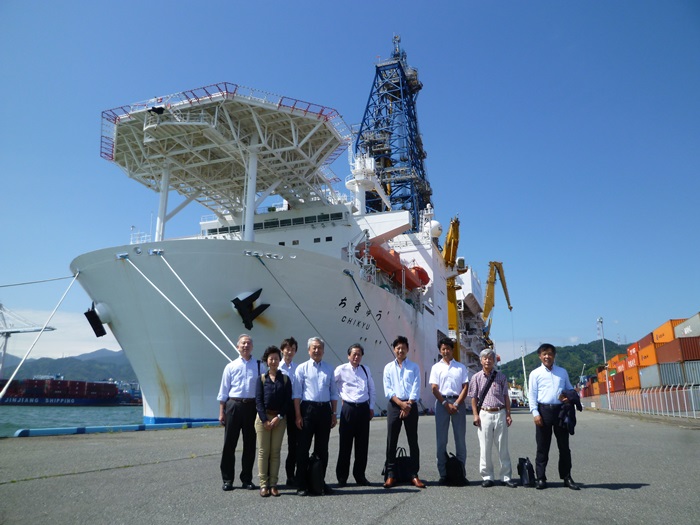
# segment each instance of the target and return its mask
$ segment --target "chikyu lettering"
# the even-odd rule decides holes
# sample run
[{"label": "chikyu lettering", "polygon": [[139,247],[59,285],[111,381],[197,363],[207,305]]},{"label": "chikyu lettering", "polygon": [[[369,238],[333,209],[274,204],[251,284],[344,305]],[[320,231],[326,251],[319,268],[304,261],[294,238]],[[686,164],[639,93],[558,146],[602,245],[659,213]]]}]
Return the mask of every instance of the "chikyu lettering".
[{"label": "chikyu lettering", "polygon": [[347,316],[341,316],[341,322],[349,325],[353,327],[357,327],[363,329],[368,330],[370,329],[370,325],[364,321]]}]

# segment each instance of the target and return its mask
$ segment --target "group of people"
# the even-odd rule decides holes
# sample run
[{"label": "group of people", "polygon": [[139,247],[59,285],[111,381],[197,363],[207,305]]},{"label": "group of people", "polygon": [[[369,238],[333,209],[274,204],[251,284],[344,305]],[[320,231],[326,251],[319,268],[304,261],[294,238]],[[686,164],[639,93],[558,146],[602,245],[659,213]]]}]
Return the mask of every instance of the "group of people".
[{"label": "group of people", "polygon": [[[279,475],[283,437],[287,434],[286,486],[295,487],[299,497],[309,494],[307,472],[311,448],[320,465],[323,479],[321,494],[330,494],[334,490],[324,481],[329,459],[328,447],[331,430],[339,425],[339,451],[336,466],[337,486],[346,487],[350,476],[353,450],[352,475],[358,486],[370,485],[365,473],[367,465],[370,427],[376,400],[376,390],[371,371],[361,362],[365,349],[357,343],[347,349],[348,362],[334,368],[324,360],[325,342],[317,336],[308,340],[308,360],[298,364],[293,361],[298,348],[295,338],[284,339],[279,348],[271,346],[266,349],[261,360],[252,359],[253,341],[249,335],[243,333],[236,342],[240,357],[227,365],[223,374],[218,397],[220,403],[219,420],[226,428],[220,468],[225,492],[234,489],[235,453],[239,437],[243,436],[240,479],[243,488],[254,490],[253,473],[256,446],[261,497],[279,496]],[[469,380],[466,367],[454,358],[454,341],[446,337],[438,342],[441,359],[431,368],[429,381],[435,401],[437,464],[441,484],[453,483],[454,469],[448,469],[447,445],[451,426],[461,476],[465,483],[467,398],[471,398],[471,407],[480,445],[480,471],[483,487],[491,487],[499,480],[508,487],[515,487],[508,449],[508,428],[512,423],[507,377],[495,369],[495,354],[491,348],[481,352],[480,359],[483,369]],[[418,489],[426,486],[419,476],[420,454],[418,427],[421,375],[418,365],[408,358],[409,340],[399,335],[391,344],[395,358],[385,366],[382,377],[387,406],[387,429],[384,488],[391,489],[403,478]],[[560,453],[559,474],[569,488],[578,489],[571,477],[571,458],[568,446],[568,433],[557,426],[558,408],[568,401],[564,392],[572,387],[565,370],[554,365],[556,349],[546,343],[537,350],[543,365],[530,374],[530,400],[536,431],[537,453],[537,489],[546,488],[546,469],[552,432],[556,437]],[[402,426],[406,433],[410,459],[400,465],[397,459],[397,447]],[[499,456],[500,470],[495,478],[492,456],[494,446]]]}]

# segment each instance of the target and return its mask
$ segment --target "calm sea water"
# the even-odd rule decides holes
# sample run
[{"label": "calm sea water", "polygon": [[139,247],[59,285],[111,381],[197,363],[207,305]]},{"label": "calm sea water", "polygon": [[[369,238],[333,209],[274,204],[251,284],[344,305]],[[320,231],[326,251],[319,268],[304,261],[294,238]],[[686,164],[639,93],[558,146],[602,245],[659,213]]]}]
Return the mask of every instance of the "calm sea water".
[{"label": "calm sea water", "polygon": [[17,430],[24,429],[74,427],[139,424],[143,424],[143,408],[139,406],[91,407],[49,406],[18,406],[0,405],[0,437],[12,437]]}]

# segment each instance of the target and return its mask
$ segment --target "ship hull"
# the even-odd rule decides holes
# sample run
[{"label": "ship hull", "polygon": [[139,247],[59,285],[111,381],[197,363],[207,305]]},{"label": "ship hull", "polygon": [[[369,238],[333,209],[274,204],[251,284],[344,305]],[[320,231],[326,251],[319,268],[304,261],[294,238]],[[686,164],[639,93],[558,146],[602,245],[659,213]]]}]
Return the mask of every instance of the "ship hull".
[{"label": "ship hull", "polygon": [[[280,344],[283,339],[292,336],[299,340],[298,363],[308,359],[306,344],[307,338],[320,336],[326,343],[324,360],[334,366],[347,362],[347,348],[358,341],[365,349],[363,364],[371,370],[377,389],[377,410],[387,408],[382,386],[382,369],[393,357],[391,343],[397,335],[407,335],[411,346],[409,358],[417,362],[422,371],[422,398],[428,407],[431,397],[427,383],[430,367],[437,359],[436,342],[439,334],[447,332],[446,327],[440,327],[430,309],[409,304],[400,297],[359,277],[358,267],[332,257],[294,248],[253,242],[216,239],[181,239],[104,249],[79,256],[71,264],[72,272],[79,272],[78,280],[98,306],[98,310],[120,344],[136,373],[142,390],[145,423],[212,420],[218,417],[217,394],[224,366],[238,355],[234,347],[239,334],[246,333],[253,337],[254,357],[259,359],[267,346]],[[270,305],[245,326],[245,320],[232,302],[236,297],[244,301],[259,290],[260,294],[250,309]]]}]

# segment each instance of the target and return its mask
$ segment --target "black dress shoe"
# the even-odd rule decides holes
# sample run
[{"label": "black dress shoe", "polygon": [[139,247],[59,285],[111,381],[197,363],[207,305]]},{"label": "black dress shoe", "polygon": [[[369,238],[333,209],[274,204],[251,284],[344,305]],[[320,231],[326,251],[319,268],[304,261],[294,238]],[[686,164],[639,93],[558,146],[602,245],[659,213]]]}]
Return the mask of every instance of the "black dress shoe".
[{"label": "black dress shoe", "polygon": [[369,486],[372,484],[366,478],[362,478],[358,480],[356,480],[356,484],[359,486]]},{"label": "black dress shoe", "polygon": [[324,484],[323,490],[323,494],[326,495],[330,495],[334,493],[334,491],[328,484]]},{"label": "black dress shoe", "polygon": [[289,488],[293,488],[297,486],[297,484],[294,478],[287,478],[286,482],[286,486]]},{"label": "black dress shoe", "polygon": [[447,485],[447,481],[446,477],[440,477],[438,481],[438,485],[442,486],[446,486]]},{"label": "black dress shoe", "polygon": [[539,490],[546,489],[547,485],[545,480],[543,479],[538,479],[539,480],[536,480],[535,488]]},{"label": "black dress shoe", "polygon": [[338,480],[338,487],[342,488],[347,486],[347,481],[345,480]]},{"label": "black dress shoe", "polygon": [[573,490],[580,490],[580,488],[573,480],[570,476],[564,479],[564,485],[569,488]]},{"label": "black dress shoe", "polygon": [[222,490],[225,491],[230,491],[234,490],[233,483],[230,481],[224,481],[223,483]]},{"label": "black dress shoe", "polygon": [[510,488],[517,488],[518,484],[514,481],[510,479],[506,481],[504,481],[504,485]]},{"label": "black dress shoe", "polygon": [[481,486],[485,488],[489,488],[494,486],[494,482],[491,480],[487,479],[482,481]]},{"label": "black dress shoe", "polygon": [[251,490],[255,490],[256,488],[256,486],[251,482],[243,482],[242,484],[242,488],[244,489]]},{"label": "black dress shoe", "polygon": [[304,497],[308,495],[308,491],[305,489],[298,489],[296,493],[298,495],[296,496]]}]

